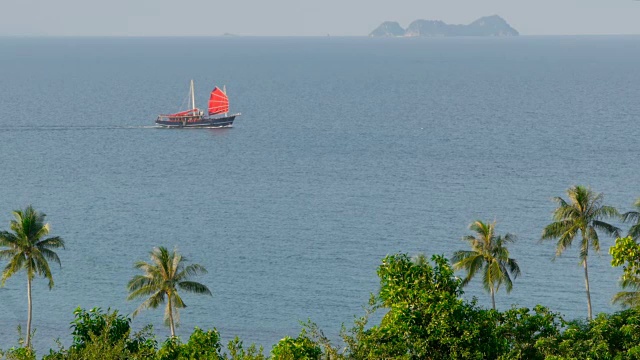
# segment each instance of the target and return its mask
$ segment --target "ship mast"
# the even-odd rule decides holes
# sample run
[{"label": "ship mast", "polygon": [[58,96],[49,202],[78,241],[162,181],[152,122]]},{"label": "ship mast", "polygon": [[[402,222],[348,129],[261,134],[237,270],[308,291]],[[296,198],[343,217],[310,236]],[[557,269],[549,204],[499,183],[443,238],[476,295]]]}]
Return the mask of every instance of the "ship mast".
[{"label": "ship mast", "polygon": [[190,92],[192,105],[192,109],[195,109],[195,104],[194,89],[194,85],[193,80],[191,80],[190,87]]}]

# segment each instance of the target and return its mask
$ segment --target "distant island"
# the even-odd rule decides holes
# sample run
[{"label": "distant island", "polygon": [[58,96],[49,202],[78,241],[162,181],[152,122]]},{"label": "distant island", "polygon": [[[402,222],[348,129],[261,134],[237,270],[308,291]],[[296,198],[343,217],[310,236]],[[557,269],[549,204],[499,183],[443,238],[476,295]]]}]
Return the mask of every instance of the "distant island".
[{"label": "distant island", "polygon": [[462,36],[519,36],[518,31],[511,27],[504,19],[497,15],[489,16],[483,17],[467,25],[460,25],[448,24],[439,20],[417,20],[411,23],[406,30],[401,27],[398,22],[386,21],[368,35],[371,37],[439,37]]}]

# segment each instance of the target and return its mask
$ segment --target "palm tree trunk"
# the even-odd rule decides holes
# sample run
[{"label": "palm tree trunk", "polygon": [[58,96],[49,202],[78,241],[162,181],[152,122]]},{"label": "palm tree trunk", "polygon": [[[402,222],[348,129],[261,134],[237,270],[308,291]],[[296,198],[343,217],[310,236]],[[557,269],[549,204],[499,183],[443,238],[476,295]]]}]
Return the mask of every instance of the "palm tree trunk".
[{"label": "palm tree trunk", "polygon": [[28,317],[27,321],[26,338],[25,346],[26,348],[30,348],[31,325],[32,315],[32,303],[31,282],[31,278],[27,275],[28,285],[27,291],[28,297]]},{"label": "palm tree trunk", "polygon": [[175,332],[174,321],[172,311],[172,303],[171,294],[168,294],[168,305],[167,303],[168,309],[169,319],[170,325],[171,337],[175,337]]},{"label": "palm tree trunk", "polygon": [[588,274],[587,265],[587,258],[585,257],[583,261],[584,272],[585,276],[585,281],[587,298],[588,312],[588,319],[592,321],[592,308],[590,296],[590,291]]},{"label": "palm tree trunk", "polygon": [[493,286],[491,286],[491,295],[493,310],[496,310],[495,299],[495,295]]}]

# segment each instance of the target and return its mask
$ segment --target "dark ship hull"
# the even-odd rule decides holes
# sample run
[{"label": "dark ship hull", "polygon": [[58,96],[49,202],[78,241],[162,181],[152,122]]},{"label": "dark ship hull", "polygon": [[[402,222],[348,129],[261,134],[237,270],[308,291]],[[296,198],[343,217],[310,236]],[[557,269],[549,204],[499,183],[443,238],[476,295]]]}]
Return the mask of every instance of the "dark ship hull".
[{"label": "dark ship hull", "polygon": [[160,127],[169,128],[211,128],[232,127],[235,118],[241,114],[234,114],[229,116],[217,117],[192,116],[178,117],[173,118],[171,117],[158,117],[155,123]]}]

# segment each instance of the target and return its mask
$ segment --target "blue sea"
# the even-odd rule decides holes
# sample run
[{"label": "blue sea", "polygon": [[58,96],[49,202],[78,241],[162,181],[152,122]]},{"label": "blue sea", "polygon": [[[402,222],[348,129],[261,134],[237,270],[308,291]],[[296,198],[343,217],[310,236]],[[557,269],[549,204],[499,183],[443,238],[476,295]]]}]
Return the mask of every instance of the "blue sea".
[{"label": "blue sea", "polygon": [[[33,289],[35,344],[41,356],[58,338],[67,346],[71,340],[69,325],[76,307],[114,309],[129,315],[141,301],[126,301],[128,280],[138,272],[132,267],[157,245],[175,249],[210,272],[195,279],[209,286],[214,297],[186,294],[178,334],[186,338],[195,326],[218,329],[225,340],[236,336],[269,348],[284,336],[296,336],[307,319],[314,321],[334,340],[343,322],[348,328],[379,285],[376,270],[385,254],[451,254],[468,246],[462,239],[473,220],[496,221],[498,233],[514,233],[519,240],[509,249],[523,271],[509,295],[502,289],[496,297],[498,307],[546,305],[570,319],[587,317],[583,274],[576,245],[554,261],[555,242],[538,243],[543,228],[552,221],[553,197],[564,196],[568,187],[580,183],[605,194],[605,203],[627,212],[640,194],[640,64],[640,36],[584,37],[444,38],[429,39],[204,37],[200,38],[0,38],[0,229],[8,230],[12,210],[31,204],[46,215],[54,236],[64,237],[67,247],[59,252],[63,268],[53,267],[55,286],[50,292],[44,279],[36,279]],[[152,128],[156,114],[178,111],[187,98],[190,79],[195,79],[196,106],[204,107],[212,87],[226,85],[232,110],[242,113],[231,129],[168,130]],[[22,274],[11,277],[0,291],[0,348],[16,345],[18,325],[26,326],[26,277]],[[594,312],[616,312],[609,299],[617,292],[620,270],[611,268],[608,250],[615,240],[602,235],[602,252],[589,257]],[[161,341],[169,334],[161,309],[146,311],[132,321],[136,330],[151,322]],[[490,308],[490,298],[476,278],[463,296]]]}]

